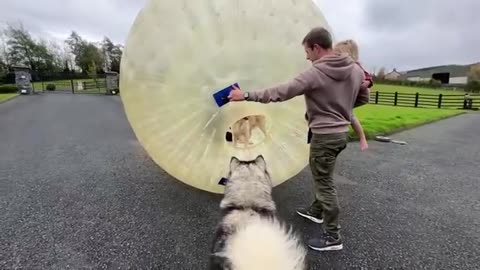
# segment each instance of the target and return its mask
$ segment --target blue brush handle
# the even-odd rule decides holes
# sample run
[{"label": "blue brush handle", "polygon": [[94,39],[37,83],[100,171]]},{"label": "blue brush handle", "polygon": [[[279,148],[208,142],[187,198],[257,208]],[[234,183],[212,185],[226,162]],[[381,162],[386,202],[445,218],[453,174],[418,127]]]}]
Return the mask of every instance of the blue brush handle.
[{"label": "blue brush handle", "polygon": [[220,107],[224,106],[225,104],[229,103],[229,101],[228,96],[233,89],[233,85],[235,85],[238,89],[239,87],[238,83],[236,83],[234,84],[229,86],[213,94],[213,97],[217,104],[219,108]]}]

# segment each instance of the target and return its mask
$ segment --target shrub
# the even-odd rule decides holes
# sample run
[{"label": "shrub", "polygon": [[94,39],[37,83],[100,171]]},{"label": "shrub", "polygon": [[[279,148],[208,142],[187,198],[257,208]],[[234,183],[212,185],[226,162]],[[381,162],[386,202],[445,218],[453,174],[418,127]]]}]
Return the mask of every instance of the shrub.
[{"label": "shrub", "polygon": [[17,86],[13,85],[0,85],[0,93],[17,93],[18,91],[18,90]]},{"label": "shrub", "polygon": [[56,88],[55,84],[48,84],[46,87],[47,90],[50,91],[54,91]]},{"label": "shrub", "polygon": [[466,86],[466,90],[470,92],[474,92],[475,93],[480,92],[480,80],[472,80],[468,82]]},{"label": "shrub", "polygon": [[442,85],[441,81],[433,79],[431,79],[430,82],[430,86],[434,88],[438,88],[442,86]]}]

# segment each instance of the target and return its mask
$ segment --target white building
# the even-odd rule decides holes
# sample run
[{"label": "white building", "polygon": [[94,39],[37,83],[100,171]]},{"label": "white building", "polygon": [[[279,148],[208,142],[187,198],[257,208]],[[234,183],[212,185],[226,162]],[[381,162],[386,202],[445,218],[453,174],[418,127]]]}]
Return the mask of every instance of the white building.
[{"label": "white building", "polygon": [[442,84],[453,85],[463,85],[467,84],[468,80],[468,73],[472,65],[450,65],[430,67],[413,70],[407,71],[405,76],[407,80],[414,81],[428,81],[434,79],[442,82]]},{"label": "white building", "polygon": [[397,71],[394,67],[393,71],[389,72],[390,73],[385,74],[385,79],[390,80],[400,80],[404,79],[405,76],[405,72],[401,72]]}]

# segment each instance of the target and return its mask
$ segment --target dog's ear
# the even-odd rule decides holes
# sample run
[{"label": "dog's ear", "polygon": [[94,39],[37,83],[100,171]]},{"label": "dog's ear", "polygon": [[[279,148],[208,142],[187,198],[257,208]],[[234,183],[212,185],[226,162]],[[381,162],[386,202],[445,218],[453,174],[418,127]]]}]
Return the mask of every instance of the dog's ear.
[{"label": "dog's ear", "polygon": [[241,163],[239,159],[234,156],[232,156],[230,162],[230,171],[234,171],[240,164]]},{"label": "dog's ear", "polygon": [[223,252],[216,252],[218,253],[211,254],[209,263],[208,270],[215,270],[232,269],[232,266],[230,261]]},{"label": "dog's ear", "polygon": [[255,164],[260,167],[265,171],[266,171],[266,166],[267,168],[266,162],[263,156],[264,155],[258,155],[256,159],[255,160]]}]

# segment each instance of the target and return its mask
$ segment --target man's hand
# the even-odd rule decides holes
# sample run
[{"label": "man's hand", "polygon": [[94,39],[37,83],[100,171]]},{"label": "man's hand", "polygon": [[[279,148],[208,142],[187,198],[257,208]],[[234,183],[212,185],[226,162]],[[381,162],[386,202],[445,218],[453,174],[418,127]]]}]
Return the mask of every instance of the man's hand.
[{"label": "man's hand", "polygon": [[228,97],[230,101],[243,101],[245,100],[243,91],[234,85],[233,86],[233,90],[231,90]]}]

